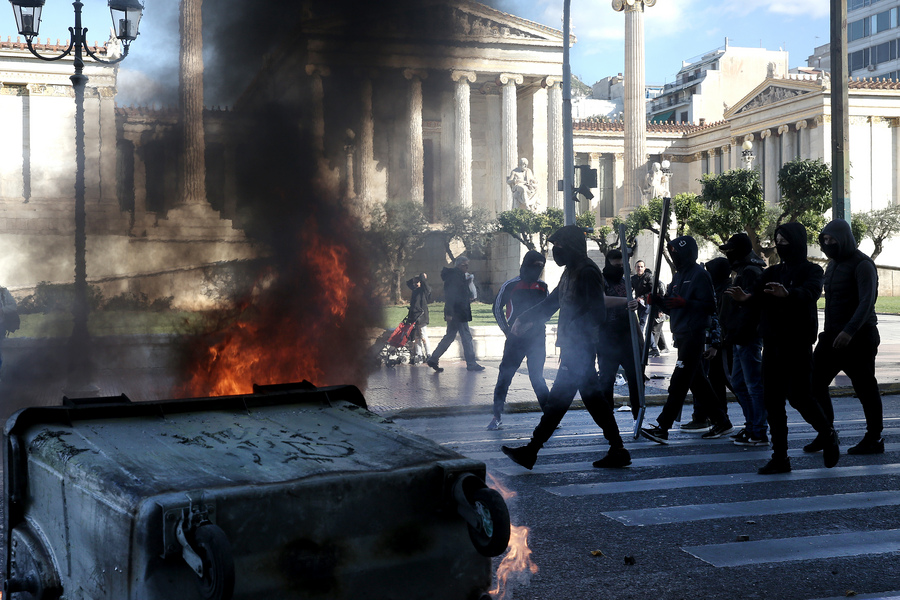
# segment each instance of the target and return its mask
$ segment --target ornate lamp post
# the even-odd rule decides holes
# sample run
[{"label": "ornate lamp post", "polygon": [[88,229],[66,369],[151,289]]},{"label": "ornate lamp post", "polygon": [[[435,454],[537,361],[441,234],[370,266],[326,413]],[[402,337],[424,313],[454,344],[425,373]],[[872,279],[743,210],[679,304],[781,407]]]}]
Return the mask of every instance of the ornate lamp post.
[{"label": "ornate lamp post", "polygon": [[85,54],[98,63],[112,64],[122,61],[128,54],[130,43],[136,39],[144,5],[137,0],[109,0],[108,4],[117,38],[122,42],[124,49],[122,56],[113,60],[104,60],[95,55],[88,46],[86,35],[88,30],[82,27],[81,17],[83,4],[78,0],[73,2],[75,17],[74,27],[69,28],[71,38],[67,49],[57,56],[47,57],[38,53],[31,42],[38,36],[42,10],[45,0],[10,0],[20,35],[25,37],[29,51],[40,60],[55,61],[74,54],[75,73],[70,77],[75,94],[75,138],[76,160],[75,199],[75,267],[73,317],[73,327],[70,343],[68,386],[73,393],[83,392],[90,388],[91,375],[90,346],[87,323],[88,313],[86,270],[85,158],[84,129],[84,93],[88,77],[83,74]]},{"label": "ornate lamp post", "polygon": [[743,168],[747,170],[751,169],[753,160],[756,158],[752,150],[753,144],[749,139],[743,142],[742,147],[742,156]]}]

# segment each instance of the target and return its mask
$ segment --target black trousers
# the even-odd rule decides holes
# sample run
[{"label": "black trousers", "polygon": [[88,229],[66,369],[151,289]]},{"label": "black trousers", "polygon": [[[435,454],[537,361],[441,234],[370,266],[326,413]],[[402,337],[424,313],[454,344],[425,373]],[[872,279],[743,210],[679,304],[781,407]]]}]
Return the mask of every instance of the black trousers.
[{"label": "black trousers", "polygon": [[560,364],[557,377],[553,384],[540,421],[533,433],[530,445],[539,448],[549,440],[571,405],[576,392],[580,392],[582,400],[590,415],[601,429],[611,448],[623,448],[624,444],[618,429],[610,399],[602,392],[595,366],[596,348],[591,344],[574,344],[560,349]]},{"label": "black trousers", "polygon": [[800,413],[801,417],[819,433],[827,433],[833,428],[833,414],[829,417],[824,413],[820,405],[812,396],[812,385],[813,358],[811,346],[787,343],[779,339],[765,339],[763,344],[762,369],[764,392],[764,403],[767,412],[773,450],[773,456],[781,458],[787,457],[788,445],[788,432],[786,408],[786,401]]},{"label": "black trousers", "polygon": [[669,430],[681,413],[688,390],[692,391],[695,404],[700,404],[700,409],[716,426],[728,420],[727,414],[723,412],[709,381],[701,366],[702,356],[704,351],[705,331],[701,329],[686,336],[676,337],[677,361],[670,382],[667,399],[657,422],[662,429]]},{"label": "black trousers", "polygon": [[543,371],[546,358],[546,339],[544,335],[534,335],[526,337],[520,337],[509,335],[506,340],[500,365],[498,378],[494,389],[493,404],[493,413],[496,418],[500,418],[510,385],[515,374],[523,360],[527,358],[527,364],[528,374],[539,404],[543,410],[550,393],[543,375]]},{"label": "black trousers", "polygon": [[603,392],[608,398],[608,402],[614,405],[614,389],[616,376],[620,365],[622,366],[629,389],[629,400],[634,419],[638,416],[640,405],[640,397],[638,391],[638,372],[635,365],[630,337],[618,336],[610,336],[602,340],[597,349],[600,386]]},{"label": "black trousers", "polygon": [[880,342],[880,336],[876,326],[865,326],[857,331],[847,346],[838,350],[832,346],[838,332],[821,332],[813,357],[812,393],[828,419],[833,422],[834,413],[828,386],[841,370],[849,377],[854,390],[862,405],[867,427],[867,432],[873,436],[880,436],[883,430],[883,412],[882,401],[875,375],[875,360]]}]

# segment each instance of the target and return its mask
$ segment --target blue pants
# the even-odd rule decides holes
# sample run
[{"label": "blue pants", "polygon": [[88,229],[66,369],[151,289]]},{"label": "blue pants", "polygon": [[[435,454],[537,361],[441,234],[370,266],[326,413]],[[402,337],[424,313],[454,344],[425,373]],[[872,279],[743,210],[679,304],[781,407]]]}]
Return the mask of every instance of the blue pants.
[{"label": "blue pants", "polygon": [[506,340],[500,365],[498,378],[494,389],[493,406],[493,413],[495,418],[500,419],[504,404],[506,400],[509,387],[516,372],[523,360],[527,357],[527,367],[530,380],[540,406],[543,410],[549,395],[549,390],[543,375],[543,370],[546,359],[546,340],[544,335],[534,335],[527,337],[518,337],[510,334]]},{"label": "blue pants", "polygon": [[734,346],[731,380],[733,390],[743,411],[747,433],[756,439],[760,439],[767,431],[767,413],[765,405],[762,375],[761,339],[753,343]]}]

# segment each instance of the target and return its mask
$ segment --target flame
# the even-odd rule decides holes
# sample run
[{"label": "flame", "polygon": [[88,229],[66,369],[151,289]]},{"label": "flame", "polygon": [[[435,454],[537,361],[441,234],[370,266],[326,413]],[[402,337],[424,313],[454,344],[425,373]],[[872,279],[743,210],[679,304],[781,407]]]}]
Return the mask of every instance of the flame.
[{"label": "flame", "polygon": [[[490,595],[498,600],[505,600],[510,591],[510,578],[514,582],[527,583],[531,576],[539,571],[538,567],[531,558],[532,551],[528,546],[528,536],[531,530],[525,526],[511,525],[509,546],[506,554],[500,562],[497,569],[495,587],[489,591]],[[487,473],[490,487],[500,493],[504,500],[507,501],[515,497],[518,493],[509,489],[490,473]]]},{"label": "flame", "polygon": [[332,355],[341,350],[328,342],[340,328],[347,314],[354,285],[348,273],[349,249],[319,235],[315,219],[309,218],[301,229],[298,247],[303,249],[296,258],[296,273],[282,273],[269,270],[259,277],[248,299],[235,306],[209,336],[190,369],[190,376],[182,391],[185,396],[213,396],[251,393],[253,383],[262,385],[307,380],[319,385],[329,384],[323,363],[327,353]]}]

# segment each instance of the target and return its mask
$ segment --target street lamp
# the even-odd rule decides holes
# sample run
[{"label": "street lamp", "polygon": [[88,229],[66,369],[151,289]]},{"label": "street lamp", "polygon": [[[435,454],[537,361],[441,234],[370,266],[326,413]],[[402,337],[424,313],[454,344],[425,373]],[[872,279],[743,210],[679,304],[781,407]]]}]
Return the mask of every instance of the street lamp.
[{"label": "street lamp", "polygon": [[749,170],[755,157],[752,151],[753,143],[748,139],[743,142],[742,147],[742,156],[743,166],[745,170]]},{"label": "street lamp", "polygon": [[104,60],[95,55],[88,46],[86,35],[88,30],[82,27],[82,1],[74,0],[75,22],[69,29],[71,37],[68,47],[59,55],[49,57],[39,54],[33,46],[33,39],[38,36],[42,10],[45,0],[10,0],[14,13],[19,34],[25,37],[28,49],[36,57],[45,61],[56,61],[74,53],[74,63],[75,73],[70,77],[75,94],[75,138],[76,160],[75,199],[75,268],[73,314],[73,327],[70,343],[68,385],[73,393],[86,392],[91,388],[90,346],[87,326],[88,312],[86,270],[85,158],[84,129],[84,92],[88,78],[83,73],[85,54],[98,63],[113,64],[120,62],[128,55],[130,43],[136,39],[143,8],[139,0],[109,0],[108,4],[117,38],[123,43],[124,51],[118,59]]}]

